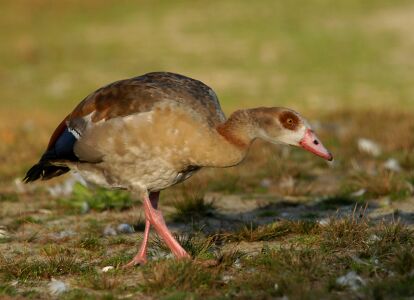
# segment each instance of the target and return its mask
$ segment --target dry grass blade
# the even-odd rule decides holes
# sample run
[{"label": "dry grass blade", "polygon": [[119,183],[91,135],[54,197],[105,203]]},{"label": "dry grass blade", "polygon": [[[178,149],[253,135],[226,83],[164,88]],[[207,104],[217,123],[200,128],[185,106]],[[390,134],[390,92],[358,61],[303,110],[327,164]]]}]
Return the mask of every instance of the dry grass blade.
[{"label": "dry grass blade", "polygon": [[353,214],[349,217],[341,218],[333,217],[324,231],[322,237],[323,235],[322,247],[327,249],[327,251],[332,251],[334,250],[339,251],[349,249],[354,249],[362,250],[368,248],[368,239],[370,232],[369,220],[365,216],[365,211],[367,207],[363,208],[359,208],[359,212],[357,213],[358,206],[355,204]]},{"label": "dry grass blade", "polygon": [[225,233],[221,234],[218,238],[223,240],[235,242],[244,241],[250,242],[263,241],[269,241],[277,239],[294,233],[299,234],[311,234],[318,231],[319,227],[318,223],[312,221],[308,221],[285,221],[275,222],[270,224],[264,225],[258,225],[251,223],[243,226],[235,232]]},{"label": "dry grass blade", "polygon": [[151,266],[151,268],[145,277],[145,283],[143,286],[144,291],[148,293],[159,292],[160,290],[167,291],[204,291],[215,287],[217,279],[217,274],[209,269],[205,268],[199,264],[195,264],[191,261],[164,261]]}]

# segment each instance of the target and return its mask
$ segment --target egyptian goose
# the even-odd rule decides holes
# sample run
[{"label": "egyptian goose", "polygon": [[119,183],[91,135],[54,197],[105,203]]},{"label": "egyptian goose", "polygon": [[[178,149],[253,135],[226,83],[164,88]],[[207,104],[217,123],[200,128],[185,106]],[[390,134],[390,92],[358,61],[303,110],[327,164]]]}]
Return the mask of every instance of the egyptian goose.
[{"label": "egyptian goose", "polygon": [[251,143],[258,137],[269,142],[299,146],[327,160],[332,160],[332,156],[322,144],[311,129],[307,121],[296,112],[286,108],[264,107],[235,111],[227,120],[222,110],[215,92],[209,87],[201,82],[178,74],[163,72],[156,72],[112,83],[99,89],[88,96],[61,122],[52,135],[46,151],[38,163],[27,172],[24,182],[31,182],[40,179],[45,180],[64,174],[71,169],[80,173],[87,181],[108,188],[126,189],[135,196],[142,198],[146,220],[143,242],[137,254],[127,266],[145,263],[150,226],[152,225],[177,258],[190,258],[189,254],[180,246],[167,227],[161,212],[157,208],[160,191],[187,179],[202,167],[228,167],[237,165],[243,160]]}]

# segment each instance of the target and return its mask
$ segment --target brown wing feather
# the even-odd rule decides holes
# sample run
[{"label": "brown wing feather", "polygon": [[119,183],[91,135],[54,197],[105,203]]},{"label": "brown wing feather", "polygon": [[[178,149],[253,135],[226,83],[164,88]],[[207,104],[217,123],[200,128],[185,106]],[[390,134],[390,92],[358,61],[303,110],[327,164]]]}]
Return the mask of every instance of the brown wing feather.
[{"label": "brown wing feather", "polygon": [[212,89],[200,81],[189,78],[178,74],[163,72],[154,72],[133,78],[115,82],[97,90],[82,101],[75,109],[69,117],[69,122],[86,116],[93,113],[91,120],[92,122],[130,115],[136,113],[150,111],[156,102],[167,100],[179,102],[190,107],[201,114],[207,122],[214,126],[224,121],[225,117],[222,111],[216,95]]}]

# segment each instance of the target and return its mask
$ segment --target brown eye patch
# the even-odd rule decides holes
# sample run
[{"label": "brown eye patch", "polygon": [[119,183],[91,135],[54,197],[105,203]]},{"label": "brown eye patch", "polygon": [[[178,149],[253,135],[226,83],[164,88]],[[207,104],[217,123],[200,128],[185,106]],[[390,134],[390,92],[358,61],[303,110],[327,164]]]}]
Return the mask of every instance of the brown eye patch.
[{"label": "brown eye patch", "polygon": [[280,122],[284,128],[291,130],[296,130],[296,129],[299,125],[300,120],[299,120],[298,116],[293,113],[289,111],[286,111],[281,114],[279,118]]}]

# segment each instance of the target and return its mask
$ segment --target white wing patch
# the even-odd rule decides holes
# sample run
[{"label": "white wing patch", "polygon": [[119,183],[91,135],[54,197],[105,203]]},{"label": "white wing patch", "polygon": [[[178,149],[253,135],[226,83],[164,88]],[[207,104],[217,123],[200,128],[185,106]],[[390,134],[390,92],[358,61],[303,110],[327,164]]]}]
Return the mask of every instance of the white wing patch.
[{"label": "white wing patch", "polygon": [[69,132],[70,132],[78,141],[81,136],[79,132],[72,128],[68,127],[67,127]]},{"label": "white wing patch", "polygon": [[98,123],[103,122],[101,121],[93,124],[91,120],[92,120],[92,117],[95,112],[93,112],[83,117],[81,117],[71,120],[66,124],[69,132],[78,140],[83,136],[83,134],[92,124],[95,125]]}]

